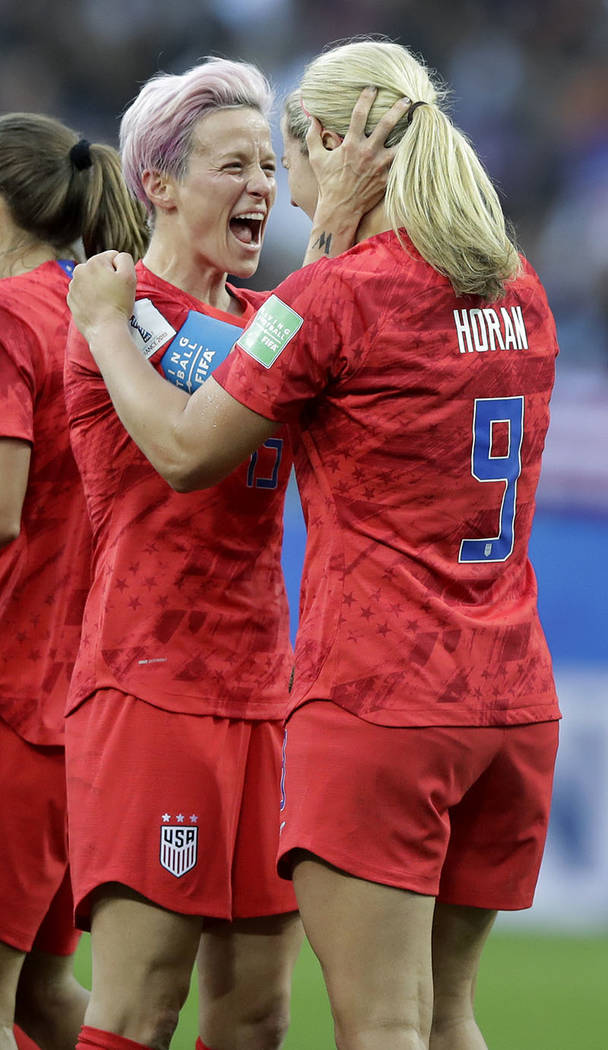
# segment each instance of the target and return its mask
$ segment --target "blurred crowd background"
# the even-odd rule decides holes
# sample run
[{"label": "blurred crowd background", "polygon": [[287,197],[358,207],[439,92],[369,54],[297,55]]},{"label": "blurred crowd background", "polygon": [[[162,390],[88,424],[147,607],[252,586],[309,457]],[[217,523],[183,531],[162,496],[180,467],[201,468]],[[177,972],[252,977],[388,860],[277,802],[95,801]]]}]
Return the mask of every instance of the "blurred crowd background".
[{"label": "blurred crowd background", "polygon": [[[0,0],[0,111],[40,111],[59,117],[92,141],[116,142],[120,115],[147,78],[157,71],[182,72],[210,54],[256,62],[276,88],[275,145],[280,157],[278,126],[281,98],[294,86],[305,63],[327,45],[355,34],[383,34],[419,52],[451,87],[453,119],[472,139],[496,183],[522,249],[542,276],[557,322],[561,353],[531,553],[539,581],[541,615],[553,654],[564,719],[551,832],[534,915],[554,925],[608,927],[608,407],[608,0],[163,0]],[[279,199],[269,224],[262,264],[252,286],[269,289],[299,264],[307,236],[307,219],[291,208],[286,178],[280,172]],[[286,513],[286,571],[295,620],[303,532],[295,496]]]},{"label": "blurred crowd background", "polygon": [[[541,273],[558,319],[563,359],[608,366],[608,11],[605,0],[255,0],[33,0],[0,0],[0,107],[4,110],[42,110],[59,116],[89,137],[115,143],[119,115],[145,80],[158,69],[179,73],[210,53],[257,62],[282,94],[292,87],[304,63],[330,42],[355,34],[383,33],[419,51],[452,87],[454,121],[470,135],[501,190],[507,212],[516,225],[522,247]],[[264,261],[256,285],[270,287],[298,263],[304,227],[288,213],[285,193],[270,229]]]}]

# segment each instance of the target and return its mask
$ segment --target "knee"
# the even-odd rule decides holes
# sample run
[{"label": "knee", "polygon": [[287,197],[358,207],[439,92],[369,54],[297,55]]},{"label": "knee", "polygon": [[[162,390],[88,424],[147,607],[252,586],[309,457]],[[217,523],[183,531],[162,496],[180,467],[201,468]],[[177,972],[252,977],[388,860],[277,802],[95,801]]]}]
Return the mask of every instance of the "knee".
[{"label": "knee", "polygon": [[228,1014],[223,1010],[209,1009],[209,1004],[205,1004],[206,1008],[201,1009],[201,1036],[206,1043],[206,1035],[212,1048],[220,1039],[228,1045],[232,1045],[239,1050],[280,1050],[286,1036],[290,1021],[289,996],[279,996],[265,999],[264,1003],[250,1004],[245,1008],[242,1003],[236,1014]]},{"label": "knee", "polygon": [[251,1050],[280,1050],[288,1031],[290,1020],[289,1001],[281,998],[269,1004],[264,1012],[251,1019],[251,1040],[245,1044],[248,1048],[251,1044]]},{"label": "knee", "polygon": [[365,1050],[369,1047],[398,1047],[402,1050],[428,1050],[431,1025],[431,1012],[426,1002],[374,1003],[369,997],[361,996],[357,1002],[348,996],[348,1001],[336,1001],[335,997],[331,999],[335,1038],[337,1050]]},{"label": "knee", "polygon": [[441,985],[436,991],[433,1004],[432,1027],[434,1038],[438,1041],[446,1038],[445,1033],[461,1028],[465,1028],[474,1021],[474,1012],[473,1005],[474,987],[472,982],[466,981],[454,982],[452,988],[446,991]]},{"label": "knee", "polygon": [[428,1050],[429,1044],[427,1034],[417,1025],[413,1025],[397,1020],[393,1021],[386,1019],[374,1023],[354,1025],[350,1023],[341,1024],[339,1019],[335,1019],[335,1039],[337,1050],[366,1050],[370,1047],[384,1047],[399,1046],[400,1050]]},{"label": "knee", "polygon": [[168,1050],[179,1019],[180,1011],[187,994],[187,989],[182,995],[181,990],[174,987],[166,987],[161,989],[141,988],[138,995],[130,988],[130,994],[118,997],[114,997],[108,994],[106,989],[94,989],[86,1015],[85,1022],[95,1028],[110,1031],[122,1037],[142,1044],[155,1050]]},{"label": "knee", "polygon": [[453,1004],[448,1009],[439,1009],[434,1012],[430,1040],[430,1050],[448,1050],[453,1046],[485,1047],[486,1045],[476,1022],[472,1007],[464,1002],[459,1008]]},{"label": "knee", "polygon": [[179,1009],[173,1004],[159,1004],[159,1008],[153,1015],[149,1015],[144,1024],[137,1034],[137,1041],[154,1050],[169,1050],[171,1042],[179,1020]]}]

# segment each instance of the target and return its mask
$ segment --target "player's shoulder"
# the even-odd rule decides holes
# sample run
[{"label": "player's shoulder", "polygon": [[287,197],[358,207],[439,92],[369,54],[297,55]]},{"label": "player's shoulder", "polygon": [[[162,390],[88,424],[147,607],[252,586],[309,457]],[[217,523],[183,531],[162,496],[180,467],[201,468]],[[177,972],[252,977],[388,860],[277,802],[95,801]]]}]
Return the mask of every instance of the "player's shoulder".
[{"label": "player's shoulder", "polygon": [[257,310],[263,305],[272,293],[271,291],[261,291],[240,287],[236,287],[229,283],[227,286],[231,294],[239,301],[243,304]]},{"label": "player's shoulder", "polygon": [[55,261],[49,261],[26,273],[5,277],[0,280],[0,309],[6,314],[11,314],[17,319],[21,318],[27,321],[32,309],[37,313],[46,312],[58,307],[67,312],[66,300],[69,277]]},{"label": "player's shoulder", "polygon": [[423,291],[428,292],[431,286],[445,283],[445,279],[434,271],[422,260],[409,241],[404,245],[390,229],[369,237],[335,258],[324,258],[307,266],[289,277],[275,290],[277,297],[285,301],[301,314],[338,317],[346,311],[358,315],[366,325],[375,314],[388,315],[396,309],[403,311],[405,305]]},{"label": "player's shoulder", "polygon": [[522,307],[536,311],[540,315],[552,315],[544,286],[534,267],[524,255],[520,253],[520,271],[516,278],[507,284],[505,291],[505,298],[516,300]]},{"label": "player's shoulder", "polygon": [[524,255],[520,253],[520,261],[521,267],[519,276],[516,278],[515,285],[519,283],[520,287],[525,288],[535,293],[539,298],[546,299],[546,293],[540,277],[532,264]]},{"label": "player's shoulder", "polygon": [[[291,275],[286,281],[296,280],[302,287],[321,288],[329,282],[359,288],[367,284],[381,285],[392,271],[401,279],[414,280],[418,274],[419,279],[428,281],[428,266],[405,235],[399,238],[392,229],[368,237],[338,256],[322,258]],[[437,274],[438,280],[444,280]]]},{"label": "player's shoulder", "polygon": [[353,289],[352,278],[354,273],[361,274],[367,272],[366,261],[367,252],[358,250],[360,246],[355,247],[335,257],[324,257],[293,272],[284,279],[271,294],[273,298],[288,302],[292,300],[307,304],[319,304],[329,298],[348,296]]},{"label": "player's shoulder", "polygon": [[43,348],[52,346],[67,333],[70,315],[67,303],[68,277],[55,262],[48,262],[28,273],[0,279],[0,340],[13,356],[38,357],[41,352],[45,360],[47,351]]}]

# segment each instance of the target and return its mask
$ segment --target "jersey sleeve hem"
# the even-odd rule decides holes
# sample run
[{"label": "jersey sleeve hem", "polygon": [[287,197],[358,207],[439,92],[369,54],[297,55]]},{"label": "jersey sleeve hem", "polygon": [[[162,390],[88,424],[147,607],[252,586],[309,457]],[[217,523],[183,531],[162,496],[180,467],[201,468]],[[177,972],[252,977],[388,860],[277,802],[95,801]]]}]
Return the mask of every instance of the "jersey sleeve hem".
[{"label": "jersey sleeve hem", "polygon": [[244,392],[237,382],[231,382],[230,359],[213,373],[213,378],[228,394],[245,407],[269,420],[278,424],[288,424],[294,420],[284,415],[278,416],[265,400],[252,391]]}]

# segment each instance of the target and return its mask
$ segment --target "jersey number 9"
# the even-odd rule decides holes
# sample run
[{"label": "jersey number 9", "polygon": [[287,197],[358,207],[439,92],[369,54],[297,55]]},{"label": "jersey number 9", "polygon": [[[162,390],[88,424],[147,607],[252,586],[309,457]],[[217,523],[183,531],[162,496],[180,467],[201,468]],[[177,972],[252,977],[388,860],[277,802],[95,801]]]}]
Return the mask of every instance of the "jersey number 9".
[{"label": "jersey number 9", "polygon": [[[521,449],[523,437],[524,397],[516,397],[476,399],[474,407],[471,470],[474,478],[481,482],[504,482],[504,491],[499,512],[499,531],[497,536],[481,538],[466,538],[461,541],[458,561],[462,563],[499,562],[507,560],[513,551],[517,493],[517,482],[521,472]],[[493,455],[493,428],[496,423],[506,423],[508,431],[508,445],[505,455]]]}]

